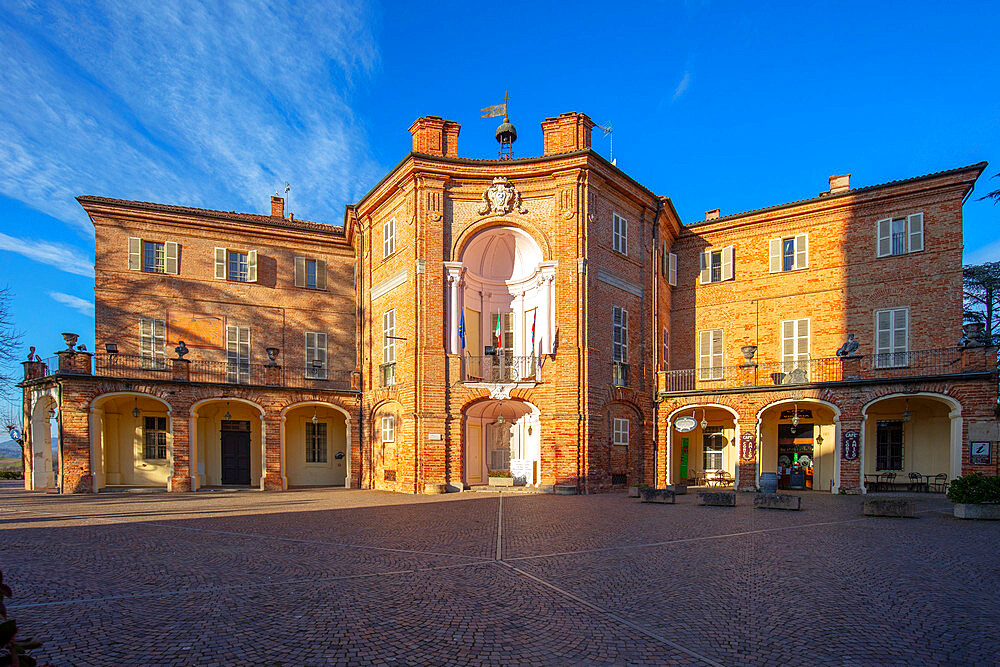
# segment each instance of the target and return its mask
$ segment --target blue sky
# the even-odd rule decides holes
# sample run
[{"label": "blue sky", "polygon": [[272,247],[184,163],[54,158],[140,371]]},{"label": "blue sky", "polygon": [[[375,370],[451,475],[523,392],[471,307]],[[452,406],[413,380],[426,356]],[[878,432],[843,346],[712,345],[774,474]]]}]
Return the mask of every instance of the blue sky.
[{"label": "blue sky", "polygon": [[[0,22],[0,279],[17,293],[11,308],[19,326],[44,357],[61,347],[61,331],[74,331],[93,350],[93,230],[74,196],[92,194],[222,209],[267,212],[269,194],[291,182],[290,209],[300,218],[340,223],[344,205],[355,201],[410,149],[409,125],[418,115],[436,114],[461,122],[460,156],[493,157],[496,119],[480,120],[478,110],[511,94],[511,119],[519,129],[516,156],[541,153],[540,120],[568,110],[584,111],[600,124],[613,123],[617,164],[655,192],[671,196],[685,221],[700,219],[705,210],[720,207],[724,214],[808,197],[826,189],[829,174],[852,173],[852,186],[869,185],[990,159],[987,177],[1000,171],[1000,55],[996,40],[1000,11],[998,3],[884,2],[732,3],[707,1],[643,3],[440,3],[425,10],[415,3],[161,2],[1,2]],[[966,261],[1000,260],[999,207],[972,196],[965,208]],[[608,141],[596,132],[593,145],[607,156]],[[977,193],[1000,183],[983,177]]]}]

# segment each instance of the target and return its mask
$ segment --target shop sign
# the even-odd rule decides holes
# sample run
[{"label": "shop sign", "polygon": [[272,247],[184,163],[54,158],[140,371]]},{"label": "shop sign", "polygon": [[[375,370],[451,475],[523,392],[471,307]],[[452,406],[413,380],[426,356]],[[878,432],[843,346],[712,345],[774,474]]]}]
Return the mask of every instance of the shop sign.
[{"label": "shop sign", "polygon": [[740,437],[740,459],[746,461],[754,460],[755,456],[755,433],[748,431],[744,431]]},{"label": "shop sign", "polygon": [[992,461],[991,452],[991,442],[972,442],[970,446],[970,464],[975,465],[990,465]]},{"label": "shop sign", "polygon": [[856,460],[859,455],[859,432],[856,430],[845,430],[842,435],[842,459],[847,460]]},{"label": "shop sign", "polygon": [[697,425],[697,421],[693,417],[687,416],[683,416],[676,419],[675,418],[674,427],[678,432],[689,432],[695,429]]}]

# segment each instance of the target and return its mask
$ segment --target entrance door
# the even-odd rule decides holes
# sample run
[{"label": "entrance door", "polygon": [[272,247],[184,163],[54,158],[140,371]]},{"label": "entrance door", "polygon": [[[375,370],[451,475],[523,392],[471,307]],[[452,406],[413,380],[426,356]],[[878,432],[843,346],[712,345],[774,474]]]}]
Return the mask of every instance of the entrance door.
[{"label": "entrance door", "polygon": [[222,421],[221,433],[222,485],[249,485],[251,480],[250,421]]},{"label": "entrance door", "polygon": [[466,472],[468,485],[483,484],[487,481],[483,479],[483,453],[482,430],[480,425],[476,424],[469,424],[467,427],[467,468]]},{"label": "entrance door", "polygon": [[814,424],[800,424],[796,427],[790,424],[778,424],[778,458],[779,488],[792,489],[813,488],[814,470],[813,458],[814,434]]}]

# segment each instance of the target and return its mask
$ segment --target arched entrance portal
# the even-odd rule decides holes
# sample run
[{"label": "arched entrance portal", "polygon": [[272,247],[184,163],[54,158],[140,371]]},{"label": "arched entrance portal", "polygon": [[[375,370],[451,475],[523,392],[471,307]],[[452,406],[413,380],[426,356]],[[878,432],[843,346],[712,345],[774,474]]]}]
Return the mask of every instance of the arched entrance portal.
[{"label": "arched entrance portal", "polygon": [[961,475],[962,453],[962,421],[960,404],[954,398],[928,393],[914,393],[882,397],[863,407],[863,473],[869,477],[893,472],[896,477],[886,486],[887,491],[911,483],[910,474],[933,477],[946,474],[949,480]]},{"label": "arched entrance portal", "polygon": [[530,403],[515,399],[491,399],[472,404],[464,410],[464,483],[469,486],[488,484],[491,473],[496,476],[513,476],[516,484],[522,480],[524,484],[537,486],[540,481],[540,431],[539,410]]},{"label": "arched entrance portal", "polygon": [[103,395],[94,400],[91,409],[92,464],[96,490],[111,486],[166,487],[171,473],[173,456],[171,415],[168,406],[159,399],[143,393],[116,393]]},{"label": "arched entrance portal", "polygon": [[760,451],[758,459],[761,473],[778,473],[778,489],[809,489],[832,492],[836,484],[838,463],[837,430],[840,410],[828,403],[807,399],[803,400],[783,400],[767,406],[758,415],[758,420]]},{"label": "arched entrance portal", "polygon": [[345,486],[349,476],[350,457],[349,430],[346,413],[328,403],[310,402],[287,407],[283,412],[284,454],[284,472],[287,487],[332,486]]},{"label": "arched entrance portal", "polygon": [[58,455],[53,456],[53,440],[52,433],[57,411],[57,403],[51,395],[44,394],[37,397],[32,408],[30,420],[31,464],[31,472],[30,489],[35,490],[43,490],[57,488],[56,470],[58,463]]},{"label": "arched entrance portal", "polygon": [[[670,446],[668,480],[670,484],[685,483],[692,485],[715,484],[730,484],[734,483],[738,458],[738,428],[736,412],[730,407],[714,404],[700,404],[685,406],[669,414],[670,432]],[[685,430],[678,430],[680,424]]]},{"label": "arched entrance portal", "polygon": [[262,408],[246,399],[220,398],[197,402],[192,408],[193,424],[196,443],[192,460],[197,476],[197,487],[243,486],[260,487],[262,483],[263,437]]}]

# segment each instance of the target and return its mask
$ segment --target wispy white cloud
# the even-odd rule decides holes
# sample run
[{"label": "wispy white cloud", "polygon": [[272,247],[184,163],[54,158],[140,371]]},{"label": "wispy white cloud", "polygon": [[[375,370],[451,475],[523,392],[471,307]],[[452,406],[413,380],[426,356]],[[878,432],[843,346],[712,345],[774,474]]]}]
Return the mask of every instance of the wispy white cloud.
[{"label": "wispy white cloud", "polygon": [[687,90],[690,84],[691,78],[691,73],[686,71],[681,80],[676,87],[672,97],[671,102],[677,101]]},{"label": "wispy white cloud", "polygon": [[36,261],[53,266],[69,273],[90,277],[94,277],[94,265],[93,260],[86,256],[76,247],[47,241],[13,237],[6,234],[0,233],[0,249],[17,253]]},{"label": "wispy white cloud", "polygon": [[160,3],[102,0],[92,3],[37,3],[26,0],[6,6],[0,31],[0,167],[0,193],[73,225],[86,237],[94,230],[73,198],[79,194],[95,194],[225,209],[266,210],[268,195],[286,181],[292,183],[291,208],[301,218],[339,221],[343,204],[361,196],[379,171],[369,155],[366,132],[349,105],[352,91],[374,71],[378,63],[369,8],[357,2],[284,3],[261,0]]},{"label": "wispy white cloud", "polygon": [[55,292],[51,291],[47,293],[54,300],[78,311],[83,315],[90,316],[94,316],[94,303],[78,297],[60,292]]},{"label": "wispy white cloud", "polygon": [[975,249],[971,251],[966,250],[963,257],[963,261],[966,265],[1000,261],[1000,240],[998,240]]}]

